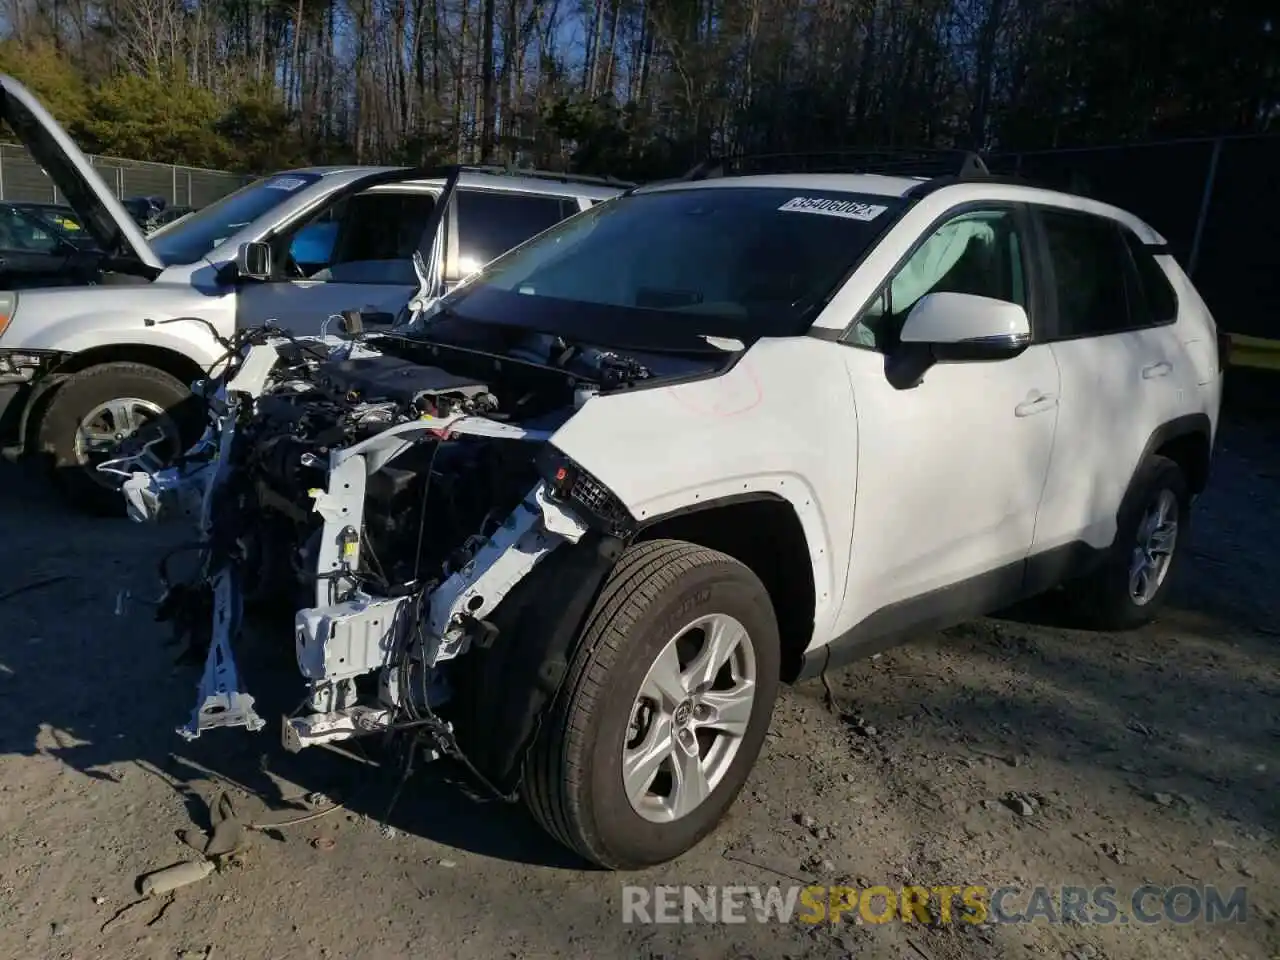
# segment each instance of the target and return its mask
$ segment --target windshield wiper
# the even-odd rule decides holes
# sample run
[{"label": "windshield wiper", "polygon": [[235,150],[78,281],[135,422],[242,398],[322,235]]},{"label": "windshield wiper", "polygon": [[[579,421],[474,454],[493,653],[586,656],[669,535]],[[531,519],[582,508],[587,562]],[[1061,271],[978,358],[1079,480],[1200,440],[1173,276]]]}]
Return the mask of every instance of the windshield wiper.
[{"label": "windshield wiper", "polygon": [[158,268],[146,263],[135,256],[116,253],[108,253],[97,249],[97,251],[84,251],[88,253],[94,253],[98,254],[97,268],[102,271],[120,273],[142,277],[148,280],[154,280],[163,272],[162,268]]},{"label": "windshield wiper", "polygon": [[692,338],[697,341],[679,345],[661,344],[630,344],[610,343],[597,345],[615,351],[669,356],[706,356],[739,353],[746,349],[746,344],[733,338],[711,335],[697,334]]}]

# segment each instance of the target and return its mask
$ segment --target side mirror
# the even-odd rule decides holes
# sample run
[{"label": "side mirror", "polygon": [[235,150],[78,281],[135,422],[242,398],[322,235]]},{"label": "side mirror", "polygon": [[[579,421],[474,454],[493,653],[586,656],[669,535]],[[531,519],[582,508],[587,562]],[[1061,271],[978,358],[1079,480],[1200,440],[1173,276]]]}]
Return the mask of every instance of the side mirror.
[{"label": "side mirror", "polygon": [[886,375],[891,385],[900,390],[911,389],[919,385],[928,369],[938,362],[994,361],[1011,358],[1025,350],[1030,343],[1030,325],[1026,312],[1020,305],[971,294],[942,292],[925,295],[909,311],[900,334],[900,346],[886,357]]},{"label": "side mirror", "polygon": [[997,360],[1016,356],[1030,344],[1031,333],[1028,315],[1022,306],[1004,301],[966,293],[941,292],[925,295],[911,309],[903,324],[900,340],[904,347],[910,344],[929,346],[934,361],[970,361]]},{"label": "side mirror", "polygon": [[247,242],[240,245],[236,256],[235,265],[237,277],[242,279],[265,280],[271,278],[272,268],[272,256],[270,244],[260,242]]}]

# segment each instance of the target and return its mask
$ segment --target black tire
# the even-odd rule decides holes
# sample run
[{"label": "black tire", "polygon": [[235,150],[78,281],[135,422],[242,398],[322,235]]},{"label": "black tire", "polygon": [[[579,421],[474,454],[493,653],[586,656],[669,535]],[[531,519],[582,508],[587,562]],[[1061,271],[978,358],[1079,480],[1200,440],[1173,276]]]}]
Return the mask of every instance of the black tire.
[{"label": "black tire", "polygon": [[56,483],[69,502],[78,509],[97,515],[118,516],[125,512],[124,500],[120,493],[99,480],[77,458],[75,446],[76,433],[80,423],[94,408],[113,399],[134,398],[156,405],[167,414],[178,428],[184,449],[196,440],[202,424],[196,402],[187,386],[168,373],[144,364],[129,362],[112,362],[90,367],[71,376],[56,389],[45,407],[38,426],[39,449],[50,458]]},{"label": "black tire", "polygon": [[[668,861],[692,848],[714,830],[739,793],[759,753],[771,719],[780,668],[780,647],[776,619],[767,591],[751,570],[725,554],[682,541],[656,540],[633,545],[621,555],[588,618],[559,694],[544,719],[524,766],[524,799],[536,820],[555,838],[597,865],[616,870],[637,869]],[[698,617],[713,613],[729,614],[745,627],[755,654],[756,688],[746,732],[722,779],[702,803],[681,819],[659,824],[642,817],[634,810],[623,789],[622,753],[636,696],[652,663],[677,631]]]},{"label": "black tire", "polygon": [[[1085,624],[1099,630],[1132,630],[1152,621],[1161,611],[1187,545],[1191,500],[1186,479],[1180,467],[1171,459],[1152,455],[1142,464],[1130,485],[1118,515],[1117,534],[1105,560],[1090,576],[1068,586],[1068,595]],[[1142,605],[1135,600],[1130,588],[1130,568],[1141,527],[1151,506],[1165,493],[1171,494],[1177,505],[1177,532],[1167,569],[1153,596]]]}]

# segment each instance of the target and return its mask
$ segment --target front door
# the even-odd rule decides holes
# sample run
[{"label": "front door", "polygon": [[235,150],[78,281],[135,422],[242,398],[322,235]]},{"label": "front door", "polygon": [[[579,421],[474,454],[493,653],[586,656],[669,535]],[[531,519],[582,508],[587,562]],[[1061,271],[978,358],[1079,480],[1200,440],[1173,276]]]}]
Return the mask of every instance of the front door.
[{"label": "front door", "polygon": [[412,257],[424,244],[424,233],[429,230],[439,190],[397,184],[346,197],[304,223],[299,224],[273,238],[273,276],[268,281],[243,283],[238,291],[237,326],[242,329],[272,320],[297,335],[317,335],[330,317],[350,308],[363,312],[367,326],[389,325],[419,289],[420,282]]},{"label": "front door", "polygon": [[[1035,342],[1037,316],[1029,295],[1025,217],[1013,206],[966,210],[940,225],[917,248],[847,334],[847,363],[854,389],[859,437],[852,550],[841,624],[845,631],[878,614],[885,627],[903,629],[986,609],[1021,589],[1024,563],[1033,539],[1036,515],[1053,450],[1059,375],[1051,346]],[[902,322],[914,303],[928,293],[945,291],[977,294],[1023,305],[1031,321],[1034,342],[1017,356],[1000,360],[938,363],[929,368],[918,385],[900,390],[885,377],[886,355],[895,351]]]}]

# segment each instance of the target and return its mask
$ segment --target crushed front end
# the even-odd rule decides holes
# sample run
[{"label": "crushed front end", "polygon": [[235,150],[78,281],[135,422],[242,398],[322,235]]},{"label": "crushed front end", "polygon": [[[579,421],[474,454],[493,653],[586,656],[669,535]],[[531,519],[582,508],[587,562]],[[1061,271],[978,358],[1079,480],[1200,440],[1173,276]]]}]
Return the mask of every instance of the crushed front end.
[{"label": "crushed front end", "polygon": [[474,647],[491,645],[497,629],[487,618],[518,583],[559,546],[577,543],[590,530],[620,532],[632,521],[588,476],[550,447],[549,438],[599,387],[589,368],[565,369],[546,363],[388,336],[299,338],[262,333],[246,338],[223,376],[194,385],[208,403],[211,424],[202,440],[173,467],[149,474],[119,460],[103,467],[127,475],[122,487],[132,517],[140,522],[184,514],[199,525],[196,573],[176,582],[161,563],[164,592],[157,612],[205,664],[195,706],[180,734],[190,739],[213,727],[235,726],[259,731],[265,724],[235,665],[246,609],[285,605],[293,612],[293,643],[306,690],[302,707],[283,722],[283,741],[290,751],[370,733],[419,727],[447,742],[452,734],[434,711],[454,696],[447,665]]}]

